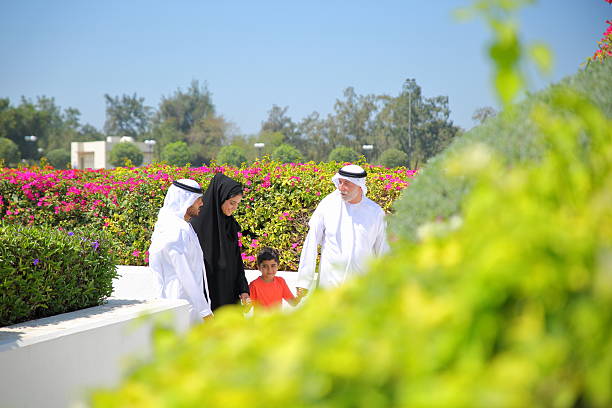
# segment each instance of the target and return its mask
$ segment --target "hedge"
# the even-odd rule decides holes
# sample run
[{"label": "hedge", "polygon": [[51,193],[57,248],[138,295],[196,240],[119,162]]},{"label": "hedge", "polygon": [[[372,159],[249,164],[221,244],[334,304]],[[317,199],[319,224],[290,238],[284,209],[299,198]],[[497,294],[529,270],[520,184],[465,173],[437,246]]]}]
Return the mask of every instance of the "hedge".
[{"label": "hedge", "polygon": [[162,330],[157,333],[154,362],[137,368],[118,390],[98,391],[93,397],[94,407],[228,407],[232,406],[270,407],[612,407],[612,149],[612,122],[587,100],[572,93],[559,91],[532,112],[533,122],[550,147],[540,160],[518,163],[509,169],[498,153],[484,145],[475,145],[449,164],[449,177],[469,179],[474,186],[466,197],[461,222],[440,224],[423,235],[419,245],[403,239],[394,244],[392,254],[372,265],[370,273],[333,291],[317,291],[293,314],[258,314],[246,321],[236,306],[219,310],[212,322],[198,326],[182,339]]},{"label": "hedge", "polygon": [[[221,171],[245,185],[245,198],[235,216],[246,231],[241,240],[243,256],[247,268],[255,268],[255,255],[262,245],[275,247],[281,251],[281,269],[296,270],[302,245],[307,229],[307,221],[321,199],[334,189],[331,178],[343,163],[327,163],[285,164],[266,160],[237,168],[224,166],[185,168],[156,164],[140,168],[119,168],[112,170],[56,170],[50,167],[40,168],[0,169],[0,219],[7,223],[26,225],[42,225],[72,229],[85,226],[110,233],[119,263],[129,265],[144,265],[148,263],[147,254],[153,227],[167,189],[173,179],[193,178],[206,188],[214,173]],[[363,164],[368,171],[368,196],[379,203],[387,212],[402,189],[408,186],[415,172],[404,168],[391,169]]]},{"label": "hedge", "polygon": [[100,232],[68,231],[55,228],[34,226],[27,227],[15,225],[0,224],[0,326],[3,326],[99,305],[112,293],[112,281],[116,276],[116,260],[109,241]]}]

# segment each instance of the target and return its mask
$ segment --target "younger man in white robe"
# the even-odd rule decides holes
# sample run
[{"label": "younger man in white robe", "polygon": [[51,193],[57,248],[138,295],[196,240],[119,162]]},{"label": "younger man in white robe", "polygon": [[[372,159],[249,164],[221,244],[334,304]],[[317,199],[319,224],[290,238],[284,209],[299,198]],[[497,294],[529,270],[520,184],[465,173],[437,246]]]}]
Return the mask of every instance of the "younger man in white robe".
[{"label": "younger man in white robe", "polygon": [[196,181],[188,179],[181,179],[175,182],[169,187],[163,205],[158,214],[149,250],[149,263],[157,278],[158,288],[158,297],[172,299],[184,299],[189,302],[192,322],[196,323],[213,316],[211,309],[205,296],[204,285],[206,274],[202,252],[197,235],[188,221],[193,217],[198,215],[202,204],[202,190]]},{"label": "younger man in white robe", "polygon": [[380,255],[388,250],[384,212],[378,204],[367,198],[366,171],[358,165],[347,165],[331,178],[337,189],[320,201],[309,222],[309,230],[303,246],[298,269],[298,295],[302,294],[313,285],[318,248],[321,244],[321,253],[319,277],[319,286],[326,288],[337,287],[353,276],[365,273],[367,259],[373,256]]}]

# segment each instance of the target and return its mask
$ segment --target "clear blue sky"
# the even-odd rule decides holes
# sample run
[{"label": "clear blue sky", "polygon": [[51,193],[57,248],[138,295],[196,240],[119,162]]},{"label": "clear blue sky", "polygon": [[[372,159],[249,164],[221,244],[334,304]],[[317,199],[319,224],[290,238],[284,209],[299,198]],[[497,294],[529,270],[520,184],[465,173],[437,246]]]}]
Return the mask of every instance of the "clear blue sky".
[{"label": "clear blue sky", "polygon": [[[0,6],[0,97],[7,97],[17,106],[22,95],[33,99],[41,95],[53,97],[61,108],[73,107],[80,110],[82,122],[102,128],[105,118],[104,95],[136,94],[144,98],[147,105],[157,107],[162,96],[169,96],[178,88],[186,89],[194,78],[207,83],[218,113],[238,126],[242,133],[256,133],[272,105],[289,106],[288,115],[296,122],[314,111],[327,115],[346,87],[353,86],[358,94],[398,94],[405,78],[415,78],[426,96],[448,95],[450,100],[451,120],[465,128],[473,126],[471,116],[476,108],[488,105],[498,107],[490,86],[490,66],[484,46],[491,36],[482,21],[456,22],[451,11],[472,2],[459,0],[351,1],[166,1],[140,0],[75,1],[20,0],[3,2]],[[602,0],[541,0],[521,13],[521,38],[527,42],[538,40],[549,44],[555,56],[555,73],[544,81],[533,79],[532,90],[577,71],[586,57],[592,54],[606,27],[605,20],[612,18],[612,7]]]}]

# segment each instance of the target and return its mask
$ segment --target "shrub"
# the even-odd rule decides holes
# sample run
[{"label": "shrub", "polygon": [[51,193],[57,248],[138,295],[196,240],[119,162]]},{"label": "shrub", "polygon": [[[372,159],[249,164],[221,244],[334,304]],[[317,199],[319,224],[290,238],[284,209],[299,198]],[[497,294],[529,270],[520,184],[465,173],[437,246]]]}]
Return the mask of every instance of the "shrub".
[{"label": "shrub", "polygon": [[287,144],[282,144],[275,149],[272,154],[272,159],[281,163],[298,163],[303,161],[303,157],[299,150],[292,146]]},{"label": "shrub", "polygon": [[220,164],[225,164],[230,166],[234,166],[238,167],[247,162],[247,159],[244,152],[242,148],[232,145],[222,147],[216,157],[216,162]]},{"label": "shrub", "polygon": [[[245,185],[245,197],[236,214],[237,219],[249,235],[243,238],[243,254],[246,266],[254,269],[254,256],[261,245],[269,245],[281,250],[281,268],[295,270],[307,226],[308,219],[321,199],[334,188],[330,180],[341,165],[334,163],[283,164],[265,159],[250,166],[236,167],[215,167],[177,168],[160,163],[140,168],[121,167],[111,170],[56,170],[49,168],[0,169],[0,218],[9,223],[25,225],[45,225],[72,229],[86,226],[93,229],[104,230],[111,234],[119,263],[130,265],[145,265],[153,226],[171,180],[182,178],[193,178],[206,188],[214,173],[220,171]],[[403,168],[390,170],[382,167],[365,165],[368,172],[368,196],[388,211],[402,189],[408,185],[414,172]]]},{"label": "shrub", "polygon": [[361,156],[356,153],[353,149],[344,146],[340,146],[333,149],[328,156],[328,160],[331,161],[346,163],[352,163],[358,161]]},{"label": "shrub", "polygon": [[17,145],[11,140],[7,138],[0,137],[0,160],[2,160],[8,165],[16,165],[21,158],[21,154],[19,149]]},{"label": "shrub", "polygon": [[176,142],[170,143],[164,147],[161,153],[161,158],[169,164],[175,166],[184,166],[191,162],[192,158],[192,155],[186,143],[182,141],[178,141]]},{"label": "shrub", "polygon": [[283,313],[259,314],[246,321],[236,307],[221,308],[212,322],[201,325],[180,340],[165,331],[157,332],[154,362],[137,368],[118,391],[97,392],[93,397],[94,406],[147,406],[352,407],[538,407],[609,407],[612,403],[612,208],[609,204],[612,187],[612,124],[583,98],[561,92],[533,112],[534,122],[551,145],[540,161],[520,163],[508,170],[493,150],[483,145],[471,147],[449,165],[450,177],[471,178],[474,187],[465,202],[463,224],[430,229],[421,243],[399,242],[390,256],[373,264],[370,273],[334,291],[316,292],[291,316]]},{"label": "shrub", "polygon": [[126,165],[126,160],[130,162],[135,166],[140,166],[143,161],[143,154],[139,148],[134,143],[128,142],[122,142],[115,145],[112,149],[110,153],[110,158],[109,162],[114,166],[118,167]]},{"label": "shrub", "polygon": [[42,227],[26,227],[14,225],[0,224],[0,326],[7,325],[98,305],[112,293],[112,281],[116,276],[116,260],[111,250],[110,242],[102,234],[79,231],[61,231],[56,228]]},{"label": "shrub", "polygon": [[408,155],[404,152],[397,149],[392,148],[384,151],[379,159],[380,164],[386,167],[394,167],[407,166],[409,159]]},{"label": "shrub", "polygon": [[59,148],[61,149],[55,149],[48,152],[45,156],[52,167],[59,169],[63,169],[67,168],[71,161],[70,153],[67,150]]}]

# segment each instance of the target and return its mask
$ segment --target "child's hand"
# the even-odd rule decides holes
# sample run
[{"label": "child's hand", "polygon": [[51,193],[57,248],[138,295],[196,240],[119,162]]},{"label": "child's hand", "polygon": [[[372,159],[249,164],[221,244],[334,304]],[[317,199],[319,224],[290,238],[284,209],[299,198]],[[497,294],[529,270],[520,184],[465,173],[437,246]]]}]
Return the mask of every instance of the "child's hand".
[{"label": "child's hand", "polygon": [[308,294],[308,290],[307,289],[298,287],[297,290],[297,297],[298,301],[300,300]]}]

